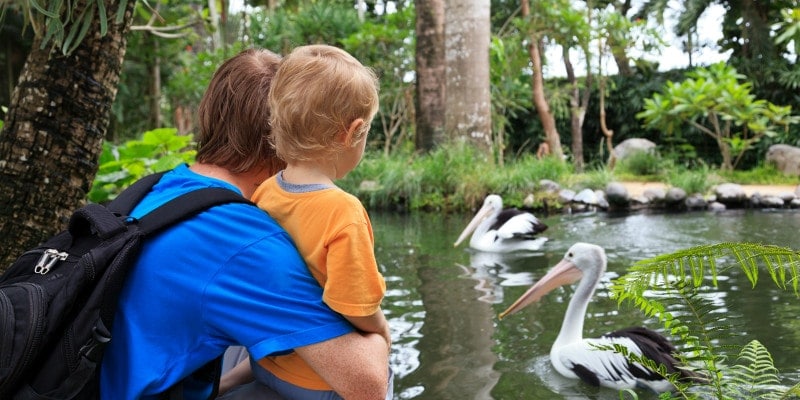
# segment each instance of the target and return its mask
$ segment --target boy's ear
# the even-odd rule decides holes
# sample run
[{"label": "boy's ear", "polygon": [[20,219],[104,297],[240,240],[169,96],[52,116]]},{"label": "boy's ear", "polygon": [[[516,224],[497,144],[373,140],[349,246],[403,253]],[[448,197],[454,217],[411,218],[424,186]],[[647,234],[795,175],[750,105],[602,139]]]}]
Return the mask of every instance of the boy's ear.
[{"label": "boy's ear", "polygon": [[364,118],[357,118],[351,123],[346,132],[342,136],[344,144],[347,146],[351,146],[353,144],[354,138],[357,132],[359,132],[362,127],[364,123]]}]

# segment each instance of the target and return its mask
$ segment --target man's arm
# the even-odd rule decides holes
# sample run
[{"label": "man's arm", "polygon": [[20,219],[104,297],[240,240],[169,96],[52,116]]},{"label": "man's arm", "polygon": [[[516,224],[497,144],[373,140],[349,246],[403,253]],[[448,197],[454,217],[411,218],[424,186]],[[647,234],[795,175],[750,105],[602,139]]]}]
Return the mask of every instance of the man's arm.
[{"label": "man's arm", "polygon": [[391,338],[388,323],[383,312],[380,308],[377,312],[369,316],[363,317],[356,317],[345,315],[343,315],[349,322],[359,330],[366,333],[376,333],[381,335],[386,340],[387,347],[391,347]]},{"label": "man's arm", "polygon": [[363,334],[354,332],[318,343],[294,349],[340,396],[347,400],[384,400],[388,392],[389,368],[388,358],[389,352],[383,337],[377,334]]}]

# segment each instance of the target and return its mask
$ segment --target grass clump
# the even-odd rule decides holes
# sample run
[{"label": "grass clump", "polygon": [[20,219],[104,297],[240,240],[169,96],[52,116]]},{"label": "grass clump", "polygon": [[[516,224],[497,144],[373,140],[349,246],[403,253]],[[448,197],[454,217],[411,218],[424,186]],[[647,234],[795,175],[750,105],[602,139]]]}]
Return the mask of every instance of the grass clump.
[{"label": "grass clump", "polygon": [[525,156],[508,162],[501,168],[473,147],[457,143],[443,146],[427,154],[410,152],[388,156],[375,152],[369,152],[356,169],[336,183],[345,190],[356,194],[368,208],[385,209],[459,211],[475,208],[482,203],[486,195],[493,193],[501,194],[508,206],[521,206],[525,197],[534,192],[540,180],[549,179],[559,183],[572,173],[570,165],[551,158],[539,160],[532,156]]},{"label": "grass clump", "polygon": [[676,168],[668,171],[666,175],[666,183],[670,186],[683,189],[686,193],[691,194],[698,193],[705,194],[709,191],[716,185],[723,183],[723,179],[709,168],[706,164],[702,164],[697,168],[693,169],[683,168]]},{"label": "grass clump", "polygon": [[661,175],[664,169],[664,165],[666,161],[661,158],[656,152],[650,151],[636,151],[618,162],[617,168],[617,172],[621,174],[628,174],[640,177],[657,177]]},{"label": "grass clump", "polygon": [[766,185],[789,185],[798,184],[799,181],[797,176],[786,175],[777,170],[775,166],[770,164],[765,164],[746,171],[741,171],[737,170],[731,171],[720,171],[719,173],[727,182],[735,182],[741,184]]}]

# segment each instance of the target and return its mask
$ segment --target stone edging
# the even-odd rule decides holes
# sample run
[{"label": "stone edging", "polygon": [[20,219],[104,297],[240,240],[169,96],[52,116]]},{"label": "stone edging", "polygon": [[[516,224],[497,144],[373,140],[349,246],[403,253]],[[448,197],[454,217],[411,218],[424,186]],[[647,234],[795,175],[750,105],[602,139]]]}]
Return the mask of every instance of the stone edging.
[{"label": "stone edging", "polygon": [[[641,195],[630,195],[625,185],[619,182],[610,182],[604,190],[583,189],[578,192],[570,189],[562,189],[557,183],[544,179],[538,184],[545,198],[554,199],[563,212],[579,212],[599,209],[609,211],[653,209],[661,209],[675,211],[687,211],[704,210],[718,212],[728,209],[755,208],[784,209],[800,209],[800,185],[795,188],[794,192],[766,195],[762,195],[756,192],[748,196],[741,184],[725,183],[716,186],[710,195],[694,194],[688,195],[683,189],[654,187],[645,189]],[[525,206],[533,206],[534,200],[532,195],[525,200]],[[546,199],[545,208],[550,208]]]}]

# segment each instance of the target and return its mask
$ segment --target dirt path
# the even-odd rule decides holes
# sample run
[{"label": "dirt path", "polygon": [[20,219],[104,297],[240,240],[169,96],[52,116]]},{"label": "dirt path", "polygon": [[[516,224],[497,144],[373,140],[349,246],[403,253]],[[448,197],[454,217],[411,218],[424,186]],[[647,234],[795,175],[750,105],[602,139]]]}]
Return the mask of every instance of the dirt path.
[{"label": "dirt path", "polygon": [[[747,196],[751,196],[752,194],[757,192],[763,195],[779,195],[785,193],[796,193],[796,189],[798,189],[798,185],[741,185]],[[668,186],[663,183],[655,182],[621,182],[626,188],[630,196],[637,196],[642,194],[646,189],[653,188],[660,188],[664,189]]]}]

